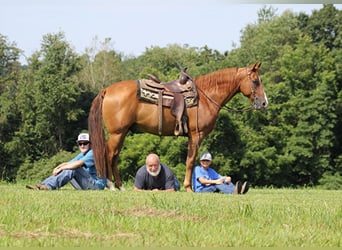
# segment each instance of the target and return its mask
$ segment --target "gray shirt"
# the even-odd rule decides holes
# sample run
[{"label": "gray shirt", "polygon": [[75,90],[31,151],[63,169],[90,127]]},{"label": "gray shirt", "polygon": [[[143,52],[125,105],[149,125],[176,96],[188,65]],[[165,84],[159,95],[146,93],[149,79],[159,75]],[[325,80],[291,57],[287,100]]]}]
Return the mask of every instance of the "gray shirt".
[{"label": "gray shirt", "polygon": [[139,189],[147,190],[151,190],[156,189],[163,190],[175,188],[174,185],[175,181],[175,177],[173,173],[169,167],[165,165],[161,164],[161,169],[159,175],[155,177],[152,176],[147,172],[146,165],[143,166],[139,168],[136,174],[134,185],[136,187]]}]

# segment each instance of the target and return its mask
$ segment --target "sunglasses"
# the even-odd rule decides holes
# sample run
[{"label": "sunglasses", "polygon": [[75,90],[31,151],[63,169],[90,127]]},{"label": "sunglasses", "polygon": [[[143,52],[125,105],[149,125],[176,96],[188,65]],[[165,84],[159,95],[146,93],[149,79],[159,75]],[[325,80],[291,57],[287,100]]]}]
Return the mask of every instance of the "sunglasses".
[{"label": "sunglasses", "polygon": [[80,146],[84,145],[85,146],[89,144],[89,142],[79,142],[78,145]]}]

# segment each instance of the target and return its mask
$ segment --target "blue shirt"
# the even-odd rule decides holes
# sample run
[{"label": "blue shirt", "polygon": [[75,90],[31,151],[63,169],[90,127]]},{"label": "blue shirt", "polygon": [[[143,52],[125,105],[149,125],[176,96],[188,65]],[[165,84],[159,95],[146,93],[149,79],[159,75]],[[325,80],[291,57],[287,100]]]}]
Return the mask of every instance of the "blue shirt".
[{"label": "blue shirt", "polygon": [[83,168],[96,182],[96,183],[100,189],[104,189],[106,186],[106,178],[99,178],[97,175],[96,169],[94,161],[93,150],[91,149],[84,154],[82,152],[77,155],[76,157],[69,161],[72,162],[79,160],[82,160],[84,163]]},{"label": "blue shirt", "polygon": [[200,166],[196,166],[193,173],[193,180],[192,178],[193,184],[194,192],[198,192],[206,186],[210,185],[212,184],[202,184],[198,179],[201,177],[208,180],[216,180],[222,177],[221,176],[220,174],[219,174],[213,169],[209,167],[208,170],[206,170]]}]

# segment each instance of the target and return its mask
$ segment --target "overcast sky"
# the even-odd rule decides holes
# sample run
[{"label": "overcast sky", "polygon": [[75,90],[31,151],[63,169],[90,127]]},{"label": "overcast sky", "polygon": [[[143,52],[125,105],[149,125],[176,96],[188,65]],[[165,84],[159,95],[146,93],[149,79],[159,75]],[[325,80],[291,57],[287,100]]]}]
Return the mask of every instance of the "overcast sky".
[{"label": "overcast sky", "polygon": [[[101,41],[108,37],[112,39],[114,49],[127,55],[139,56],[147,48],[154,46],[164,47],[170,44],[188,45],[192,47],[201,47],[206,45],[210,48],[222,52],[232,49],[232,43],[239,44],[240,32],[247,24],[256,23],[258,10],[265,6],[272,6],[278,9],[277,14],[280,15],[284,10],[289,9],[296,13],[303,12],[311,14],[313,10],[318,10],[322,8],[323,4],[241,4],[237,3],[233,4],[225,0],[81,0],[0,0],[0,34],[7,36],[9,42],[16,42],[18,48],[24,50],[24,55],[29,56],[35,51],[40,50],[43,35],[51,33],[64,32],[67,40],[75,49],[79,53],[83,53],[86,47],[90,47],[95,36]],[[338,3],[337,8],[341,9],[342,5]]]}]

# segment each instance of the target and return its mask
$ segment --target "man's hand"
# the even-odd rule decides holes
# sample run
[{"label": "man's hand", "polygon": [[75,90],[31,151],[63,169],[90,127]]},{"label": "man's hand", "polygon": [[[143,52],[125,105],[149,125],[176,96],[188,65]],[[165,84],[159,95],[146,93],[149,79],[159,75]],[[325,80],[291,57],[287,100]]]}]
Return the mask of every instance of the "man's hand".
[{"label": "man's hand", "polygon": [[222,184],[224,181],[224,179],[222,178],[215,180],[215,184]]},{"label": "man's hand", "polygon": [[52,174],[55,176],[59,174],[62,170],[63,169],[59,166],[58,166],[54,168]]}]

